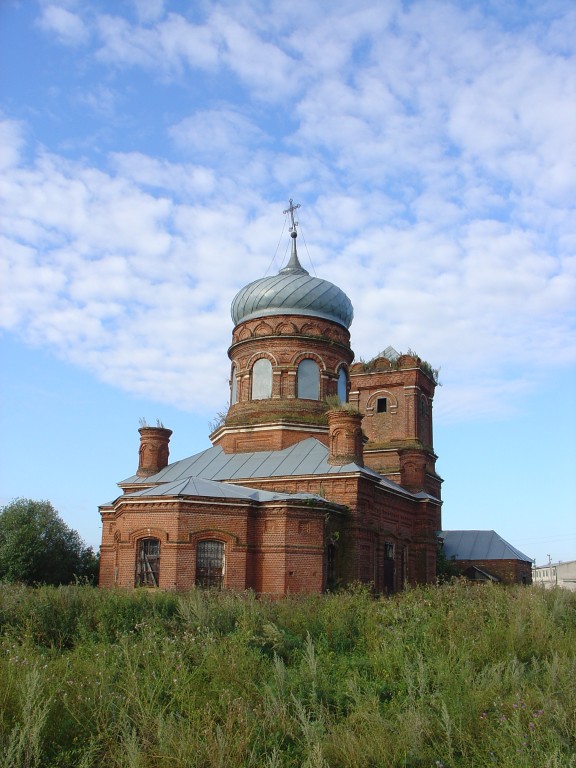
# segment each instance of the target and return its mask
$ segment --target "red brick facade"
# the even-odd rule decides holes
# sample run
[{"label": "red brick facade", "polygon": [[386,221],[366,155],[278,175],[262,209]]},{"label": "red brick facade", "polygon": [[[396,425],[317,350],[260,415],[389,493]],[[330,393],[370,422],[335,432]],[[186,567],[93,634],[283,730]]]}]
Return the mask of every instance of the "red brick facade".
[{"label": "red brick facade", "polygon": [[364,448],[364,459],[366,464],[381,474],[414,491],[424,490],[440,498],[441,480],[435,470],[436,456],[433,449],[432,406],[435,387],[434,372],[415,355],[402,355],[394,363],[383,356],[368,363],[355,363],[350,370],[350,401],[364,415],[362,427],[368,440]]},{"label": "red brick facade", "polygon": [[454,564],[458,571],[464,575],[469,575],[469,569],[474,567],[481,570],[494,577],[504,584],[524,584],[528,585],[532,583],[532,565],[530,561],[526,561],[515,559],[492,559],[488,560],[455,560]]},{"label": "red brick facade", "polygon": [[[349,475],[250,479],[250,486],[264,490],[288,493],[315,493],[324,496],[326,503],[245,503],[240,500],[225,504],[216,500],[197,500],[165,499],[124,501],[122,496],[111,507],[101,507],[103,526],[100,586],[132,588],[136,583],[137,544],[140,539],[152,537],[160,539],[162,567],[159,586],[168,589],[187,589],[195,584],[195,546],[199,539],[214,539],[226,542],[226,565],[223,586],[234,589],[248,589],[271,594],[322,591],[329,587],[354,581],[370,582],[379,593],[401,590],[405,584],[434,582],[436,570],[436,532],[439,526],[439,504],[429,500],[415,502],[408,497],[391,494],[372,479],[354,473]],[[328,573],[328,548],[332,550],[334,573]],[[392,559],[392,567],[387,569],[387,557]]]},{"label": "red brick facade", "polygon": [[196,554],[198,541],[215,540],[224,542],[225,552],[223,587],[236,590],[250,589],[275,594],[322,591],[327,579],[325,559],[326,537],[334,534],[340,522],[338,514],[332,510],[331,526],[325,526],[326,506],[321,504],[311,505],[297,501],[262,505],[238,500],[226,503],[216,499],[188,500],[176,499],[126,500],[121,499],[111,507],[102,507],[103,530],[100,571],[100,586],[131,588],[137,585],[137,544],[143,539],[154,538],[160,540],[160,588],[182,590],[192,588],[196,581]]}]

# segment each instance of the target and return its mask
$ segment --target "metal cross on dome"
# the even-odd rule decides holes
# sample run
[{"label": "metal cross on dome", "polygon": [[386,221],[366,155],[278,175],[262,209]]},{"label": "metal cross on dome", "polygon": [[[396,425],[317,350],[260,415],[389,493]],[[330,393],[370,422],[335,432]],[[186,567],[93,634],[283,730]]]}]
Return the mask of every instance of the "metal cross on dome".
[{"label": "metal cross on dome", "polygon": [[296,232],[296,228],[298,224],[294,217],[294,211],[300,208],[300,204],[293,205],[293,200],[292,197],[289,201],[289,208],[283,211],[284,214],[290,213],[292,223],[290,229],[289,228],[290,233]]}]

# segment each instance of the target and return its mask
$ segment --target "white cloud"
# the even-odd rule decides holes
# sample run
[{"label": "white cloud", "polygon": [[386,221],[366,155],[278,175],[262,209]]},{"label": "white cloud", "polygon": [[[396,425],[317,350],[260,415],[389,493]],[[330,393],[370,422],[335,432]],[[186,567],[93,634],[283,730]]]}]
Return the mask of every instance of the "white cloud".
[{"label": "white cloud", "polygon": [[145,27],[132,24],[120,16],[103,15],[97,16],[97,26],[102,45],[97,54],[101,60],[111,63],[146,67],[164,75],[171,72],[181,73],[184,64],[192,68],[211,69],[218,63],[218,43],[210,27],[191,24],[183,17],[177,14],[171,14],[165,19],[152,26]]},{"label": "white cloud", "polygon": [[[150,1],[140,9],[140,22],[94,12],[94,68],[110,63],[115,84],[92,84],[78,101],[103,114],[119,108],[116,94],[136,87],[125,73],[126,64],[141,69],[167,99],[151,108],[146,129],[172,140],[159,148],[128,151],[120,140],[102,165],[23,145],[17,123],[0,123],[0,161],[5,165],[2,270],[11,290],[1,318],[5,328],[47,345],[113,384],[190,408],[218,407],[226,397],[229,302],[241,285],[264,274],[274,258],[288,196],[302,203],[300,253],[305,264],[309,252],[318,275],[341,285],[355,303],[352,347],[365,358],[390,345],[414,349],[444,370],[454,396],[444,418],[502,412],[532,381],[539,365],[561,366],[574,359],[572,305],[576,293],[575,238],[570,218],[574,192],[574,117],[570,107],[571,64],[566,55],[567,38],[542,10],[524,26],[507,27],[496,13],[433,2],[375,4],[371,0],[341,1],[326,9],[298,0],[289,13],[244,2],[224,2],[197,9],[194,24],[165,3]],[[272,271],[278,268],[287,243],[281,242]],[[34,157],[17,161],[23,148]]]},{"label": "white cloud", "polygon": [[114,116],[118,102],[118,95],[114,90],[100,83],[91,89],[84,88],[76,91],[76,97],[78,102],[87,106],[94,112],[105,117],[110,117]]},{"label": "white cloud", "polygon": [[184,152],[204,157],[218,155],[221,159],[223,153],[229,153],[235,156],[239,153],[247,155],[250,151],[250,147],[256,144],[262,147],[266,142],[266,136],[253,121],[238,112],[228,109],[199,110],[192,116],[186,118],[170,129],[170,135]]},{"label": "white cloud", "polygon": [[40,26],[47,31],[55,33],[63,44],[75,46],[83,44],[88,40],[89,34],[88,28],[80,16],[68,10],[60,5],[52,4],[43,7],[39,22]]},{"label": "white cloud", "polygon": [[162,17],[165,11],[165,5],[164,0],[133,0],[134,7],[140,21],[146,23],[155,21]]},{"label": "white cloud", "polygon": [[279,102],[297,89],[298,70],[292,57],[278,44],[270,42],[265,35],[256,33],[250,27],[237,22],[229,13],[215,12],[210,20],[214,28],[222,38],[225,47],[222,53],[222,59],[238,77],[253,93],[256,97],[268,102]]},{"label": "white cloud", "polygon": [[24,137],[22,131],[22,127],[16,120],[0,119],[0,170],[6,170],[17,165],[20,159],[20,150],[24,144]]},{"label": "white cloud", "polygon": [[119,175],[144,188],[156,188],[168,191],[172,194],[189,199],[198,196],[205,198],[215,191],[216,183],[216,175],[214,169],[206,166],[196,165],[186,165],[182,163],[172,163],[147,156],[141,153],[134,152],[130,153],[118,153],[111,156]]}]

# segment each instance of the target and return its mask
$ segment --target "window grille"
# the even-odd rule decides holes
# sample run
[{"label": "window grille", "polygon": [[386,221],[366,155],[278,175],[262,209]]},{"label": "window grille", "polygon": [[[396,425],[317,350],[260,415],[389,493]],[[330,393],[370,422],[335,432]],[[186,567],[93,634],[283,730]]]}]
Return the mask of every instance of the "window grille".
[{"label": "window grille", "polygon": [[224,543],[216,540],[203,540],[198,542],[196,558],[196,585],[205,588],[214,588],[221,589],[223,584],[224,566]]}]

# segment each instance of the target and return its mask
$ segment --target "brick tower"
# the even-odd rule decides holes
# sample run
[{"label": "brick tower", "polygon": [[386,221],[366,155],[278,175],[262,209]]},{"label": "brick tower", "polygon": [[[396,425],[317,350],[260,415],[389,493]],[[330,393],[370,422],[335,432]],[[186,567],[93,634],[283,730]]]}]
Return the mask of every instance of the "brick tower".
[{"label": "brick tower", "polygon": [[436,383],[436,371],[414,354],[399,355],[391,349],[367,363],[355,363],[350,370],[351,389],[350,401],[363,415],[362,427],[367,440],[364,449],[364,460],[366,465],[413,492],[425,491],[439,499],[442,480],[435,471],[436,456],[433,449],[432,406]]}]

